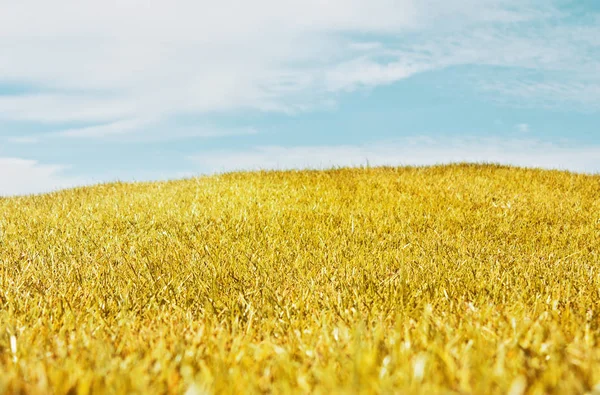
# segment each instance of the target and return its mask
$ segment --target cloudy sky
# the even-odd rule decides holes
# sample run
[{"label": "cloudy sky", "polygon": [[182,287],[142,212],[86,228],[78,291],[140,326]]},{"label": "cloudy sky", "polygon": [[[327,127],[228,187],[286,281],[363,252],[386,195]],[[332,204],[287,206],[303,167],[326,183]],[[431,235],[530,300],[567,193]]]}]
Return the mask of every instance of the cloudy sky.
[{"label": "cloudy sky", "polygon": [[462,161],[486,161],[600,173],[600,0],[183,0],[158,1],[0,0],[0,195],[42,192],[64,187],[115,180],[147,180],[173,178],[238,169],[324,167],[337,165],[428,164]]}]

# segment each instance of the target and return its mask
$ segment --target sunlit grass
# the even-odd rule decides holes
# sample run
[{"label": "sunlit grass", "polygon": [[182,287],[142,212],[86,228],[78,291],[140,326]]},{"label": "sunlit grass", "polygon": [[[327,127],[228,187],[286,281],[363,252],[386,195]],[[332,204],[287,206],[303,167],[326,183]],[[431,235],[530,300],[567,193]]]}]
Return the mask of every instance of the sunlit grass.
[{"label": "sunlit grass", "polygon": [[456,165],[425,168],[342,169],[323,171],[241,173],[164,183],[112,184],[29,197],[0,199],[0,392],[53,392],[230,393],[274,391],[280,393],[415,393],[584,393],[600,389],[600,177],[495,166]]}]

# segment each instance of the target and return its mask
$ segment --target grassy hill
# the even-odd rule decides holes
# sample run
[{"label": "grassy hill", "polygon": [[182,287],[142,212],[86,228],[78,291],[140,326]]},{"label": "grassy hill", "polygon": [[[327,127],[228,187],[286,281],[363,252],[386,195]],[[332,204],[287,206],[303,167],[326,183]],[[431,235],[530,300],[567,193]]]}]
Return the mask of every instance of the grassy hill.
[{"label": "grassy hill", "polygon": [[0,199],[0,393],[23,391],[27,393],[108,391],[148,393],[297,392],[335,393],[366,392],[584,393],[600,386],[600,176],[483,165],[456,165],[421,168],[340,169],[325,171],[240,173],[171,182],[103,185],[29,197]]}]

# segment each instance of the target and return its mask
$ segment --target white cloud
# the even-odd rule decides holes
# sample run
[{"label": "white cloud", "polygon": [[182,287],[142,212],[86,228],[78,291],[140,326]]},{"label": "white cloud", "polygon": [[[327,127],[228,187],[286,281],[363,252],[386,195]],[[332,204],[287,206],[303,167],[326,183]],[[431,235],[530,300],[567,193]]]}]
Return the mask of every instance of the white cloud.
[{"label": "white cloud", "polygon": [[555,144],[533,139],[514,139],[510,140],[471,138],[448,138],[436,139],[429,137],[414,137],[399,140],[368,145],[310,146],[289,147],[273,146],[264,146],[245,151],[225,151],[200,153],[189,158],[191,162],[198,166],[199,171],[211,173],[238,170],[318,168],[327,168],[335,166],[363,166],[368,164],[373,166],[388,165],[396,166],[409,165],[428,165],[461,162],[489,162],[522,166],[596,173],[600,172],[600,146],[572,146],[564,144]]},{"label": "white cloud", "polygon": [[530,127],[529,124],[525,123],[519,123],[521,124],[517,124],[516,127],[517,130],[522,133],[527,133],[530,131]]},{"label": "white cloud", "polygon": [[63,172],[68,168],[62,165],[42,164],[32,160],[27,160],[19,158],[12,158],[0,157],[0,196],[7,196],[46,192],[86,184],[84,180],[79,178],[66,176]]},{"label": "white cloud", "polygon": [[[177,0],[166,2],[131,0],[85,3],[72,0],[58,0],[50,3],[39,0],[0,0],[0,81],[11,81],[41,88],[39,93],[0,97],[0,119],[52,122],[88,122],[107,126],[76,129],[63,135],[73,137],[87,133],[101,135],[139,131],[144,124],[131,125],[149,118],[163,120],[180,113],[210,113],[243,110],[296,112],[331,104],[331,93],[387,84],[420,72],[464,64],[503,65],[513,67],[538,68],[594,74],[599,60],[585,52],[598,43],[599,27],[556,27],[539,22],[540,29],[527,22],[556,18],[558,13],[549,3],[536,0],[384,0],[313,0],[201,1]],[[361,35],[382,40],[360,39]],[[598,92],[589,91],[594,101]]]}]

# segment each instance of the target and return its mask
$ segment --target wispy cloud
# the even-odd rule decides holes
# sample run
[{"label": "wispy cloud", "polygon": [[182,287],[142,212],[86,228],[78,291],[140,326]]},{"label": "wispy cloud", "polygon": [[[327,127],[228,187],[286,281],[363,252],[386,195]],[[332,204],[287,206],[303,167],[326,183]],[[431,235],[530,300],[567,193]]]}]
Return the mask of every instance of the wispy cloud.
[{"label": "wispy cloud", "polygon": [[491,100],[510,106],[533,108],[545,108],[560,109],[564,111],[571,111],[596,112],[600,110],[600,76],[590,76],[585,82],[581,80],[581,75],[568,77],[564,76],[546,81],[540,81],[526,76],[509,80],[483,81],[480,86],[483,92],[487,92]]},{"label": "wispy cloud", "polygon": [[245,127],[225,128],[207,124],[203,125],[184,126],[176,123],[172,124],[150,119],[127,119],[114,122],[78,128],[74,128],[45,133],[33,136],[7,137],[6,142],[20,144],[46,142],[54,140],[74,139],[83,140],[101,140],[105,142],[118,143],[135,143],[144,142],[175,141],[185,139],[204,139],[234,136],[254,135],[260,132],[254,127]]},{"label": "wispy cloud", "polygon": [[12,137],[7,137],[7,141],[10,143],[19,144],[36,144],[40,142],[41,141],[37,138],[32,136],[10,136]]},{"label": "wispy cloud", "polygon": [[130,119],[128,120],[123,120],[101,125],[84,127],[82,128],[69,129],[53,133],[54,136],[77,138],[94,138],[111,136],[124,134],[133,131],[137,130],[151,123],[151,121],[136,119]]},{"label": "wispy cloud", "polygon": [[325,83],[327,90],[334,92],[341,91],[352,91],[360,88],[384,85],[406,78],[418,73],[434,68],[431,63],[412,60],[406,61],[397,60],[383,64],[373,60],[363,57],[346,62],[338,65],[325,72],[324,77]]},{"label": "wispy cloud", "polygon": [[519,123],[521,124],[517,124],[516,127],[517,130],[522,133],[527,133],[530,131],[530,127],[529,124],[525,123]]},{"label": "wispy cloud", "polygon": [[[31,121],[45,123],[78,122],[97,122],[115,120],[130,116],[139,112],[143,107],[143,98],[140,98],[141,102],[137,102],[131,98],[123,96],[116,98],[99,97],[97,92],[91,92],[87,94],[80,93],[76,94],[70,93],[36,93],[0,96],[0,120]],[[7,77],[3,74],[0,59],[0,80]],[[0,32],[0,43],[3,41]],[[28,82],[27,78],[22,80]]]},{"label": "wispy cloud", "polygon": [[188,158],[191,162],[197,165],[200,172],[221,172],[238,170],[325,168],[336,166],[393,165],[428,165],[461,162],[488,162],[531,167],[571,170],[579,172],[600,173],[600,146],[579,146],[551,143],[533,139],[503,139],[461,138],[448,138],[436,139],[429,137],[414,137],[393,141],[389,141],[366,145],[310,146],[285,147],[279,146],[262,146],[249,150],[235,151],[203,152]]}]

